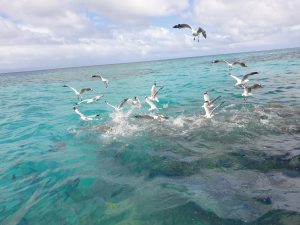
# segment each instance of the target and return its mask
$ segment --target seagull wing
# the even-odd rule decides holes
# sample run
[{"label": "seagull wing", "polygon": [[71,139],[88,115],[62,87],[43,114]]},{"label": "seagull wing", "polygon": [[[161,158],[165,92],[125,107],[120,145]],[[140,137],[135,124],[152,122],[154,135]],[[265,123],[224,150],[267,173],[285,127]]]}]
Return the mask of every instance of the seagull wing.
[{"label": "seagull wing", "polygon": [[241,80],[241,79],[231,74],[229,75],[236,80],[238,82],[242,81]]},{"label": "seagull wing", "polygon": [[215,63],[227,63],[228,65],[228,62],[224,60],[216,60],[212,62]]},{"label": "seagull wing", "polygon": [[199,27],[197,31],[198,34],[202,33],[203,37],[206,38],[206,31],[200,27]]},{"label": "seagull wing", "polygon": [[76,89],[72,87],[67,85],[63,85],[63,87],[67,87],[74,91],[75,94],[78,95],[80,94]]},{"label": "seagull wing", "polygon": [[127,100],[128,101],[126,102],[132,106],[136,105],[135,104],[135,103],[132,99],[128,98]]},{"label": "seagull wing", "polygon": [[250,93],[253,89],[254,90],[260,88],[262,88],[262,85],[258,84],[255,84],[253,85],[249,87],[248,88]]},{"label": "seagull wing", "polygon": [[101,79],[102,78],[101,75],[92,75],[92,78],[100,78]]},{"label": "seagull wing", "polygon": [[116,110],[120,110],[120,109],[112,105],[106,101],[105,102],[106,104],[111,107],[115,109]]},{"label": "seagull wing", "polygon": [[149,104],[150,108],[149,110],[152,110],[157,109],[156,105],[150,100],[147,98],[144,100]]},{"label": "seagull wing", "polygon": [[83,94],[85,92],[93,90],[90,88],[82,88],[80,92],[80,94]]},{"label": "seagull wing", "polygon": [[209,105],[213,105],[213,103],[217,101],[221,96],[219,96],[217,97],[211,101],[210,100]]},{"label": "seagull wing", "polygon": [[121,109],[127,101],[129,98],[126,98],[122,100],[118,108]]},{"label": "seagull wing", "polygon": [[252,72],[243,76],[242,81],[246,80],[249,76],[254,75],[259,73],[257,72]]},{"label": "seagull wing", "polygon": [[214,111],[223,105],[225,101],[222,102],[217,106],[210,112],[210,115],[212,115]]},{"label": "seagull wing", "polygon": [[73,107],[74,110],[76,114],[77,114],[81,117],[87,117],[79,111],[76,107]]},{"label": "seagull wing", "polygon": [[186,24],[178,24],[174,26],[173,27],[173,28],[177,28],[181,29],[184,28],[188,28],[192,30],[192,27],[190,25]]},{"label": "seagull wing", "polygon": [[164,88],[164,86],[161,87],[156,91],[152,97],[154,97],[155,98],[160,90]]},{"label": "seagull wing", "polygon": [[237,64],[243,67],[247,67],[245,63],[236,61],[237,62],[233,62],[233,65],[236,65]]}]

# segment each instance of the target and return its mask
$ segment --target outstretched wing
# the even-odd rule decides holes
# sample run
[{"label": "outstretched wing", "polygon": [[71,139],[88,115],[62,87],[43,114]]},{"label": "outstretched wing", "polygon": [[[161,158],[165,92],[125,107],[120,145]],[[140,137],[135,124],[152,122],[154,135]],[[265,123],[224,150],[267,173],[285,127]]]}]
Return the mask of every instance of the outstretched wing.
[{"label": "outstretched wing", "polygon": [[90,77],[95,78],[100,78],[101,80],[102,76],[100,75],[93,75]]},{"label": "outstretched wing", "polygon": [[237,64],[243,67],[247,67],[245,63],[236,61],[237,62],[233,62],[233,65],[236,65]]},{"label": "outstretched wing", "polygon": [[197,31],[198,34],[202,33],[203,37],[206,38],[206,31],[200,27],[199,27]]},{"label": "outstretched wing", "polygon": [[63,87],[67,87],[74,91],[75,94],[78,95],[79,95],[79,93],[76,89],[72,87],[67,85],[63,85]]},{"label": "outstretched wing", "polygon": [[229,75],[233,78],[238,82],[240,81],[240,78],[237,77],[231,74]]},{"label": "outstretched wing", "polygon": [[93,90],[90,88],[82,88],[80,92],[80,94],[83,94],[85,92]]},{"label": "outstretched wing", "polygon": [[210,112],[210,115],[212,115],[214,111],[223,105],[225,101],[222,102],[217,106]]},{"label": "outstretched wing", "polygon": [[254,89],[262,88],[262,85],[258,84],[255,84],[249,87],[248,88],[251,93],[251,90],[256,90]]},{"label": "outstretched wing", "polygon": [[219,96],[217,97],[211,101],[210,100],[209,105],[213,105],[215,101],[216,102],[221,96]]},{"label": "outstretched wing", "polygon": [[126,98],[122,100],[118,108],[121,109],[127,101],[129,98]]},{"label": "outstretched wing", "polygon": [[173,27],[173,28],[177,28],[180,29],[184,28],[188,28],[192,30],[192,27],[190,25],[186,24],[178,24],[174,26]]},{"label": "outstretched wing", "polygon": [[246,80],[249,76],[254,75],[259,73],[257,72],[252,72],[243,76],[242,81]]},{"label": "outstretched wing", "polygon": [[156,91],[152,97],[155,98],[160,90],[164,88],[164,86],[161,87]]},{"label": "outstretched wing", "polygon": [[73,109],[75,112],[77,114],[81,117],[85,117],[85,115],[80,112],[76,107],[73,107]]},{"label": "outstretched wing", "polygon": [[211,63],[228,63],[224,60],[216,60]]}]

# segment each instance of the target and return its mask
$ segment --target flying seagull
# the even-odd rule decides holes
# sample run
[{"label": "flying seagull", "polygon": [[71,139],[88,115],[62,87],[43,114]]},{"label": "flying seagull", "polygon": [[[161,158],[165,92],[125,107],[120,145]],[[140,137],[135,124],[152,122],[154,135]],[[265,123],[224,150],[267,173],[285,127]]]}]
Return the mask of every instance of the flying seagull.
[{"label": "flying seagull", "polygon": [[258,84],[254,84],[254,85],[248,87],[245,85],[243,85],[244,91],[242,94],[242,96],[247,97],[252,95],[251,91],[252,93],[252,89],[253,90],[260,88],[262,88],[262,85]]},{"label": "flying seagull", "polygon": [[106,104],[111,107],[116,111],[121,111],[125,104],[129,98],[126,98],[122,100],[118,107],[111,105],[109,102],[105,101]]},{"label": "flying seagull", "polygon": [[[213,106],[214,102],[216,102],[221,96],[216,97],[216,98],[211,101],[210,102],[209,96],[207,90],[204,94],[203,99],[204,97],[204,101],[208,103],[207,106],[209,108],[211,108]],[[204,107],[204,106],[205,105],[201,106]]]},{"label": "flying seagull", "polygon": [[77,103],[77,105],[78,105],[84,102],[88,104],[91,103],[95,102],[99,100],[104,96],[102,95],[98,96],[96,96],[93,98],[83,100]]},{"label": "flying seagull", "polygon": [[240,65],[242,67],[247,67],[247,65],[246,64],[242,62],[236,61],[232,63],[227,62],[229,61],[223,60],[216,60],[212,62],[215,63],[226,63],[227,65],[230,69],[235,65]]},{"label": "flying seagull", "polygon": [[198,38],[198,43],[199,41],[199,35],[202,34],[205,39],[206,37],[206,31],[200,27],[199,26],[197,30],[193,29],[190,25],[186,24],[178,24],[174,26],[173,27],[173,28],[177,28],[179,29],[186,28],[191,29],[192,33],[193,37],[194,35],[194,41],[197,36]]},{"label": "flying seagull", "polygon": [[150,108],[149,107],[149,111],[155,110],[159,110],[158,109],[154,103],[150,98],[151,97],[145,97],[145,102],[149,104]]},{"label": "flying seagull", "polygon": [[80,92],[76,90],[76,89],[72,87],[67,85],[63,85],[62,87],[67,87],[74,91],[75,95],[77,96],[78,100],[81,99],[81,96],[84,92],[91,91],[93,90],[90,88],[82,88],[80,91]]},{"label": "flying seagull", "polygon": [[205,115],[204,117],[208,118],[212,118],[214,115],[214,111],[223,105],[225,101],[222,102],[214,108],[215,109],[210,110],[209,103],[210,102],[206,101],[203,106],[205,110]]},{"label": "flying seagull", "polygon": [[158,91],[157,89],[158,85],[157,87],[156,83],[154,83],[151,88],[151,96],[147,98],[149,98],[149,100],[159,102],[158,98],[157,97],[158,92],[165,87],[163,86],[159,87]]},{"label": "flying seagull", "polygon": [[88,116],[86,116],[83,114],[74,106],[73,109],[75,112],[75,113],[79,115],[81,120],[86,121],[91,121],[96,117],[100,116],[99,114]]},{"label": "flying seagull", "polygon": [[100,78],[104,84],[107,89],[109,82],[109,81],[101,76],[102,75],[92,75],[92,78]]},{"label": "flying seagull", "polygon": [[242,79],[239,78],[235,76],[230,73],[229,75],[237,81],[235,85],[235,86],[239,86],[243,85],[249,81],[248,78],[249,76],[254,75],[259,73],[257,72],[252,72],[250,73],[249,73],[243,76]]},{"label": "flying seagull", "polygon": [[133,100],[129,98],[128,97],[127,103],[134,107],[139,108],[141,108],[141,104],[139,98],[136,96],[135,95]]}]

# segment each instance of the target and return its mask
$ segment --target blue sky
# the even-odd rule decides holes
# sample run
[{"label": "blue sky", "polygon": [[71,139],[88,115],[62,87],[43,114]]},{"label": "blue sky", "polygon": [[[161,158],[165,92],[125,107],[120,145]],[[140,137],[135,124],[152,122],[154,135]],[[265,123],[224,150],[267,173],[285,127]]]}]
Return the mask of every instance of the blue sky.
[{"label": "blue sky", "polygon": [[[294,0],[175,0],[61,0],[44,1],[40,0],[16,0],[12,1],[0,0],[0,57],[0,72],[30,70],[90,65],[159,59],[196,56],[226,53],[295,47],[300,47],[300,0]],[[207,32],[207,39],[201,39],[199,43],[193,39],[189,30],[181,30],[173,29],[172,26],[179,23],[187,23],[195,27],[202,26]]]}]

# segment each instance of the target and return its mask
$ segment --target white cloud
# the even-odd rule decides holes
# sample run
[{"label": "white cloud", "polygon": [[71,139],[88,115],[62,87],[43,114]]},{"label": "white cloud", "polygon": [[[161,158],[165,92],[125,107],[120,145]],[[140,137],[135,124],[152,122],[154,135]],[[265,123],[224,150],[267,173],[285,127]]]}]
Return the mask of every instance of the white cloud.
[{"label": "white cloud", "polygon": [[189,4],[189,0],[149,0],[145,1],[137,0],[121,0],[123,1],[117,0],[101,1],[93,0],[86,0],[85,2],[88,7],[95,12],[101,15],[105,15],[110,17],[116,20],[120,23],[127,21],[131,21],[145,18],[150,17],[156,17],[160,16],[163,17],[172,15],[180,12],[188,8]]}]

